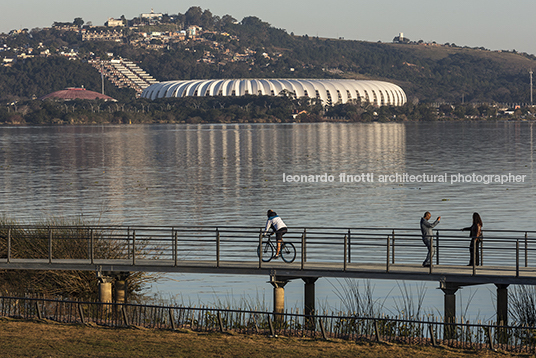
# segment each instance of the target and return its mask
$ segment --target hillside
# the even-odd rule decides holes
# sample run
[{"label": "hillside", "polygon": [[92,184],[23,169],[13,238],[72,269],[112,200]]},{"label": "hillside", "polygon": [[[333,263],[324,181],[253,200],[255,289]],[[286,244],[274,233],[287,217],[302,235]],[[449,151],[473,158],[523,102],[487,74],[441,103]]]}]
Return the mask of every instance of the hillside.
[{"label": "hillside", "polygon": [[[349,78],[386,80],[400,85],[412,101],[457,103],[462,101],[469,102],[530,102],[529,69],[536,68],[536,56],[510,52],[494,52],[483,49],[465,48],[449,45],[406,43],[377,43],[299,36],[275,28],[255,17],[247,17],[238,22],[228,15],[221,18],[194,6],[184,14],[166,15],[156,24],[122,28],[58,26],[0,35],[0,59],[6,64],[0,67],[0,101],[37,97],[68,86],[82,86],[100,93],[100,75],[86,62],[91,59],[118,56],[131,59],[158,80],[267,77],[272,78]],[[107,94],[122,100],[132,98],[132,92],[116,89],[107,82]],[[87,33],[99,34],[100,38],[87,40]],[[185,32],[193,28],[198,29],[194,36]],[[176,33],[172,28],[185,30]]]}]

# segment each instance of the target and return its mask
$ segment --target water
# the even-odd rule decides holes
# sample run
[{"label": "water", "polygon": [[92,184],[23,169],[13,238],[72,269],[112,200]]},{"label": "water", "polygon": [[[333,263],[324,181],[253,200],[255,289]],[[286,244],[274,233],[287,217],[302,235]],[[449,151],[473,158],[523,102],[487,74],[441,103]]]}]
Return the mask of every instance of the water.
[{"label": "water", "polygon": [[[3,215],[29,223],[47,217],[74,217],[82,215],[91,223],[166,225],[228,225],[263,226],[268,208],[275,209],[290,227],[326,226],[355,227],[417,227],[423,211],[430,211],[433,217],[442,215],[441,228],[458,228],[470,226],[473,211],[481,213],[485,229],[534,230],[532,216],[535,211],[533,123],[525,122],[435,122],[431,123],[342,124],[338,123],[303,124],[149,125],[124,126],[0,127],[0,187]],[[265,301],[270,308],[272,289],[263,277],[227,277],[204,275],[172,275],[149,289],[184,302],[206,302],[238,300]],[[474,317],[487,318],[493,316],[493,285],[462,289],[457,295],[461,314],[474,294],[467,312]],[[317,305],[337,309],[341,303],[334,291],[342,285],[335,280],[321,279],[317,283]],[[524,181],[503,184],[451,183],[452,177],[473,175],[516,175]],[[384,183],[380,176],[396,174],[446,176],[447,182]],[[401,296],[396,282],[376,281],[375,295],[392,308]],[[442,311],[443,296],[436,283],[427,283],[425,305],[429,311]],[[286,286],[287,307],[302,307],[303,285],[302,281],[293,281]],[[287,182],[288,175],[312,178],[333,178],[331,182]],[[341,173],[375,180],[348,183],[339,181]],[[414,255],[425,258],[425,247]]]}]

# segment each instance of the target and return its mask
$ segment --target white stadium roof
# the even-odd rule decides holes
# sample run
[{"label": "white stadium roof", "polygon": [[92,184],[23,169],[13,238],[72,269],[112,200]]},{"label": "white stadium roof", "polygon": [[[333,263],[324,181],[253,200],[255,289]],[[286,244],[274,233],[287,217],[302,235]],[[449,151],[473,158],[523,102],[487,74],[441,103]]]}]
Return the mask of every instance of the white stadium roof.
[{"label": "white stadium roof", "polygon": [[279,95],[281,91],[286,90],[300,97],[320,98],[325,106],[340,103],[346,103],[352,100],[371,103],[378,106],[389,105],[400,106],[406,103],[407,99],[404,91],[398,86],[389,82],[362,80],[316,79],[222,79],[218,80],[184,80],[155,83],[143,90],[141,97],[150,99],[195,96],[193,97],[212,96]]}]

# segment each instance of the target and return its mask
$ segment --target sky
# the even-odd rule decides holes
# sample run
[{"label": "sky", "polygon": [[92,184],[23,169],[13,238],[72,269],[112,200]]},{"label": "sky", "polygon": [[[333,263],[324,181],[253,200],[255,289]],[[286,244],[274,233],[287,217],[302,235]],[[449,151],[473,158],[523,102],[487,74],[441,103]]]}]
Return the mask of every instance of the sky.
[{"label": "sky", "polygon": [[110,17],[118,18],[122,15],[129,19],[151,11],[171,14],[184,13],[192,6],[198,6],[211,11],[213,15],[223,16],[228,14],[240,21],[247,16],[255,16],[275,27],[284,29],[297,35],[304,35],[337,38],[342,37],[348,40],[354,40],[391,42],[401,31],[409,40],[443,43],[453,43],[459,46],[482,47],[492,50],[513,50],[536,54],[535,30],[536,0],[512,0],[508,1],[490,0],[408,0],[404,1],[384,0],[367,1],[359,0],[310,0],[306,1],[288,0],[255,1],[247,0],[198,0],[194,3],[165,0],[142,1],[138,0],[21,0],[15,1],[1,0],[0,31],[6,33],[13,29],[43,27],[50,27],[54,21],[71,22],[76,17],[82,17],[86,22],[90,21],[95,25],[102,25]]}]

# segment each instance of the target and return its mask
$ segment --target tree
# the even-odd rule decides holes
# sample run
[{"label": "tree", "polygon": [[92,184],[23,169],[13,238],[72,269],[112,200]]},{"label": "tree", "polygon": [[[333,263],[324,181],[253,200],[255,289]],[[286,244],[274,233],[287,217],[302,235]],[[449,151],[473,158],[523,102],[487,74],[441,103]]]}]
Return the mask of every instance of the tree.
[{"label": "tree", "polygon": [[198,6],[194,6],[189,8],[187,12],[185,14],[185,21],[187,26],[192,25],[196,25],[200,26],[201,24],[201,18],[203,14],[203,13],[202,9]]},{"label": "tree", "polygon": [[204,28],[205,29],[213,29],[214,27],[214,18],[212,14],[209,10],[205,10],[202,14],[200,20],[200,26]]},{"label": "tree", "polygon": [[81,27],[84,25],[84,20],[80,17],[76,17],[73,22],[73,26],[74,25],[80,28]]},{"label": "tree", "polygon": [[221,19],[221,23],[223,27],[236,24],[237,22],[237,20],[233,17],[229,15],[224,15]]}]

